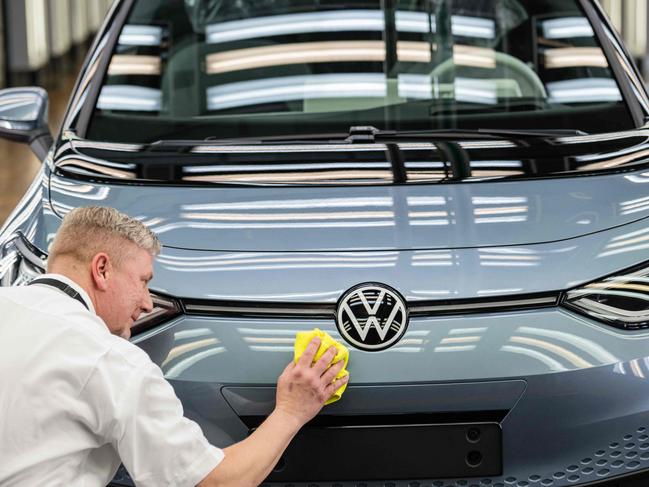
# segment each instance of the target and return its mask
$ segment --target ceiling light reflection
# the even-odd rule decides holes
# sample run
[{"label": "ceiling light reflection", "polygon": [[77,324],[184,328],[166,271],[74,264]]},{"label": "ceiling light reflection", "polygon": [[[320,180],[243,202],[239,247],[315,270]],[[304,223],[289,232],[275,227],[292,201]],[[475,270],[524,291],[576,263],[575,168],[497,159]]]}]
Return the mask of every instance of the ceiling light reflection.
[{"label": "ceiling light reflection", "polygon": [[215,333],[209,328],[195,328],[193,329],[189,329],[181,330],[174,332],[174,340],[180,340],[189,338],[193,338],[213,335]]},{"label": "ceiling light reflection", "polygon": [[447,197],[433,197],[425,196],[427,197],[415,196],[407,196],[407,202],[409,206],[438,206],[447,204]]},{"label": "ceiling light reflection", "polygon": [[391,197],[351,197],[349,198],[328,198],[304,199],[262,200],[256,201],[224,203],[192,204],[185,204],[181,205],[181,209],[185,211],[215,211],[238,210],[261,210],[294,209],[337,208],[370,207],[374,206],[383,207],[390,207],[394,205],[394,199]]},{"label": "ceiling light reflection", "polygon": [[589,354],[603,364],[620,362],[618,358],[603,347],[597,343],[593,341],[574,334],[560,331],[524,326],[522,326],[517,329],[518,332],[551,338],[565,342]]},{"label": "ceiling light reflection", "polygon": [[125,75],[160,76],[161,72],[161,60],[159,56],[137,55],[132,55],[114,54],[108,69],[108,75],[112,76]]},{"label": "ceiling light reflection", "polygon": [[129,171],[117,169],[104,165],[103,161],[100,163],[92,163],[87,160],[70,157],[71,158],[66,158],[57,162],[57,167],[62,168],[71,167],[81,171],[76,172],[82,172],[87,171],[88,174],[101,174],[115,178],[124,179],[134,179],[137,174],[133,171]]},{"label": "ceiling light reflection", "polygon": [[512,141],[501,140],[496,140],[492,141],[462,141],[458,142],[459,146],[465,149],[484,149],[507,148],[514,148],[518,146],[518,144]]},{"label": "ceiling light reflection", "polygon": [[595,35],[587,18],[583,17],[565,17],[542,21],[543,36],[547,39],[555,40],[558,39],[570,39],[582,37],[586,37],[593,38]]},{"label": "ceiling light reflection", "polygon": [[228,259],[216,257],[211,259],[181,259],[163,254],[157,257],[158,263],[167,269],[180,272],[226,272],[248,270],[310,269],[327,269],[354,268],[358,269],[395,267],[398,259],[398,254],[381,256],[374,253],[364,254],[366,253],[345,256],[325,253],[317,254],[253,253],[249,254],[239,254],[237,259]]},{"label": "ceiling light reflection", "polygon": [[255,222],[264,221],[289,221],[312,220],[342,220],[356,218],[366,219],[383,218],[394,218],[394,213],[389,211],[372,211],[361,212],[358,211],[354,212],[318,213],[280,213],[276,214],[266,213],[229,213],[181,213],[180,217],[195,220],[220,221],[237,221],[242,222],[251,221]]},{"label": "ceiling light reflection", "polygon": [[283,152],[292,153],[302,152],[307,153],[334,152],[339,152],[342,150],[349,152],[378,152],[383,153],[388,147],[384,144],[360,144],[356,145],[342,144],[325,144],[321,145],[313,144],[288,144],[286,145],[240,145],[234,146],[212,145],[203,145],[194,147],[190,152],[199,154],[206,153],[217,153],[228,154],[232,153],[239,154],[249,153],[258,154],[268,153],[275,154]]},{"label": "ceiling light reflection", "polygon": [[160,111],[162,103],[162,94],[161,90],[147,87],[131,85],[105,85],[102,89],[97,104],[97,109],[106,110],[138,111],[153,112]]},{"label": "ceiling light reflection", "polygon": [[[343,11],[329,11],[298,13],[285,15],[275,15],[211,24],[206,27],[206,41],[210,44],[214,44],[273,36],[325,32],[359,32],[363,31],[380,32],[385,30],[385,13],[381,10],[359,9],[351,9]],[[495,39],[496,27],[494,19],[457,15],[451,17],[451,27],[453,36],[488,39]],[[422,33],[436,33],[436,17],[425,12],[409,11],[396,11],[396,28],[397,32]]]},{"label": "ceiling light reflection", "polygon": [[162,27],[145,25],[125,25],[120,35],[118,43],[123,46],[160,46],[162,42]]},{"label": "ceiling light reflection", "polygon": [[626,179],[634,183],[638,183],[642,184],[649,183],[649,173],[644,173],[640,174],[633,174],[625,176],[625,180]]},{"label": "ceiling light reflection", "polygon": [[[299,64],[345,62],[384,62],[386,58],[386,49],[384,41],[322,41],[294,43],[239,49],[208,54],[206,58],[206,74],[221,74],[236,71],[276,66]],[[453,49],[453,61],[456,65],[492,69],[496,68],[496,52],[491,48],[454,44]],[[398,61],[416,63],[428,63],[432,62],[431,43],[417,41],[398,41],[397,46]],[[467,90],[476,88],[466,87]]]},{"label": "ceiling light reflection", "polygon": [[617,102],[622,100],[622,96],[615,80],[611,79],[598,78],[572,79],[547,83],[548,99],[549,103],[577,103],[600,102]]},{"label": "ceiling light reflection", "polygon": [[52,192],[65,195],[92,201],[101,201],[106,200],[109,196],[110,188],[105,186],[101,186],[78,184],[67,182],[61,179],[52,179],[50,187]]},{"label": "ceiling light reflection", "polygon": [[479,342],[482,337],[478,336],[461,336],[457,337],[449,337],[443,338],[440,342],[442,345],[462,343],[470,343]]},{"label": "ceiling light reflection", "polygon": [[508,294],[521,293],[525,290],[522,288],[506,288],[504,289],[496,289],[478,290],[477,293],[479,296],[484,295],[501,295]]},{"label": "ceiling light reflection", "polygon": [[633,375],[641,379],[645,379],[646,378],[639,361],[638,359],[634,359],[629,362],[629,364],[632,374]]},{"label": "ceiling light reflection", "polygon": [[227,42],[264,37],[305,33],[327,32],[362,31],[383,31],[385,25],[383,12],[379,10],[357,10],[352,9],[344,11],[329,11],[268,16],[211,24],[206,27],[206,41],[210,44],[221,44]]},{"label": "ceiling light reflection", "polygon": [[235,165],[203,166],[183,166],[183,173],[188,174],[223,173],[243,173],[278,170],[288,170],[301,171],[334,169],[339,170],[352,170],[381,169],[390,168],[391,166],[388,162],[382,163],[371,163],[365,162],[353,164],[348,162],[320,163],[310,163],[283,164],[266,164],[246,163],[246,165]]},{"label": "ceiling light reflection", "polygon": [[649,233],[649,228],[646,228],[617,236],[611,239],[602,252],[597,255],[597,258],[602,258],[629,252],[643,251],[649,248],[649,243],[643,243],[646,239],[641,237],[645,235],[643,234]]},{"label": "ceiling light reflection", "polygon": [[442,251],[417,251],[412,257],[412,267],[448,266],[459,265],[459,261],[456,261],[453,254]]},{"label": "ceiling light reflection", "polygon": [[593,364],[592,364],[573,352],[565,348],[547,341],[533,338],[517,336],[512,336],[510,339],[511,342],[540,348],[546,350],[559,356],[569,362],[574,366],[580,369],[589,368],[593,367]]},{"label": "ceiling light reflection", "polygon": [[342,62],[366,62],[371,61],[382,62],[385,58],[385,45],[383,41],[323,41],[321,42],[307,42],[240,49],[209,54],[206,58],[206,70],[208,74],[217,74],[241,70],[252,69],[274,66],[296,64]]},{"label": "ceiling light reflection", "polygon": [[434,296],[438,297],[442,296],[444,297],[449,296],[453,294],[457,294],[457,292],[452,292],[449,290],[413,290],[410,292],[414,295],[427,296]]},{"label": "ceiling light reflection", "polygon": [[161,368],[167,366],[172,361],[188,353],[220,343],[220,341],[216,338],[206,338],[174,346],[169,352],[166,358],[162,363]]},{"label": "ceiling light reflection", "polygon": [[245,175],[237,174],[213,174],[186,176],[181,178],[186,181],[199,181],[225,184],[232,183],[255,184],[270,184],[283,185],[291,183],[304,184],[335,184],[340,185],[346,183],[366,183],[380,181],[388,183],[394,181],[394,174],[392,170],[360,170],[339,171],[313,171],[306,173],[246,173]]},{"label": "ceiling light reflection", "polygon": [[463,346],[439,346],[434,348],[434,352],[448,353],[459,352],[463,352],[472,351],[476,349],[476,345],[467,345]]},{"label": "ceiling light reflection", "polygon": [[[383,73],[338,73],[336,74],[320,74],[296,76],[286,76],[222,84],[207,88],[207,102],[209,110],[224,110],[239,107],[302,100],[312,100],[332,98],[386,98],[388,91],[388,81]],[[494,103],[499,96],[520,97],[521,93],[515,81],[511,79],[517,89],[504,92],[501,80],[491,80],[471,79],[458,77],[455,81],[455,96],[460,100],[484,103]],[[408,99],[433,99],[433,81],[429,75],[409,74],[398,74],[398,97]]]},{"label": "ceiling light reflection", "polygon": [[244,106],[300,100],[335,98],[385,98],[387,94],[387,82],[384,74],[363,73],[357,74],[327,74],[270,78],[225,84],[211,87],[207,90],[207,102],[209,110],[221,110]]},{"label": "ceiling light reflection", "polygon": [[163,369],[165,377],[169,379],[175,379],[179,377],[189,368],[202,360],[226,351],[226,347],[214,347],[195,354],[179,362],[167,370]]},{"label": "ceiling light reflection", "polygon": [[547,49],[544,54],[545,58],[545,68],[550,69],[570,68],[579,67],[594,67],[607,68],[609,64],[601,48],[593,47],[563,47],[559,48]]},{"label": "ceiling light reflection", "polygon": [[562,364],[546,354],[539,351],[523,347],[509,345],[501,346],[501,351],[506,352],[520,354],[532,358],[541,362],[548,367],[551,371],[558,372],[568,370]]},{"label": "ceiling light reflection", "polygon": [[470,328],[456,328],[452,329],[449,331],[449,335],[459,335],[468,334],[483,333],[487,331],[489,329],[486,327],[472,327]]}]

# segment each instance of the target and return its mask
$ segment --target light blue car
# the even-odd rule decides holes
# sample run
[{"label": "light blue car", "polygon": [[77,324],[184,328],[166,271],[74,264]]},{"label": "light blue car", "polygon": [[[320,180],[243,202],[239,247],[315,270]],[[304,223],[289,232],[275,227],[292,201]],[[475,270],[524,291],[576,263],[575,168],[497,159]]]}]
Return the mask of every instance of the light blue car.
[{"label": "light blue car", "polygon": [[[31,88],[0,91],[0,134],[30,143],[43,160],[42,171],[0,232],[0,284],[21,285],[43,272],[49,246],[64,215],[76,206],[111,205],[145,222],[164,242],[151,285],[156,308],[136,323],[133,339],[161,368],[183,402],[186,415],[199,423],[210,441],[222,448],[246,437],[273,408],[275,381],[291,357],[295,333],[319,327],[350,348],[351,383],[342,399],[328,407],[297,436],[267,481],[267,486],[356,487],[553,487],[594,485],[618,487],[649,486],[649,101],[641,78],[596,1],[577,0],[117,0],[83,67],[60,133],[52,136],[46,126],[47,98],[42,90]],[[124,468],[113,481],[115,486],[134,485]]]}]

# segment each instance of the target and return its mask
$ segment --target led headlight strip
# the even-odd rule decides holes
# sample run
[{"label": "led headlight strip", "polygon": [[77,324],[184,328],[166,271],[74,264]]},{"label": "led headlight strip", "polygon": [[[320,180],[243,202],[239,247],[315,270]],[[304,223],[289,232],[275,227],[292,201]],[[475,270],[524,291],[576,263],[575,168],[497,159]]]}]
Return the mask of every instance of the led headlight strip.
[{"label": "led headlight strip", "polygon": [[565,294],[562,305],[567,308],[615,327],[626,330],[633,330],[649,328],[649,264],[643,264],[643,266],[634,268],[569,291]]},{"label": "led headlight strip", "polygon": [[169,321],[182,313],[180,306],[174,299],[160,295],[155,293],[151,293],[151,298],[153,302],[153,309],[148,313],[142,313],[136,322],[132,325],[131,332],[132,336],[140,334],[156,326]]}]

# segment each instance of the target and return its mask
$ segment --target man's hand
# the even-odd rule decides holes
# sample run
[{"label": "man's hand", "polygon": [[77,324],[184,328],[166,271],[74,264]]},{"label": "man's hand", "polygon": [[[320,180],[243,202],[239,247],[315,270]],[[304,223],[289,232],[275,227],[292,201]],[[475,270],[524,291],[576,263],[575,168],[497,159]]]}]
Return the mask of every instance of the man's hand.
[{"label": "man's hand", "polygon": [[315,337],[309,344],[297,363],[291,361],[278,379],[276,399],[276,411],[282,413],[296,421],[298,429],[314,417],[321,409],[326,401],[332,396],[335,391],[347,382],[348,376],[333,381],[344,365],[345,361],[341,360],[332,365],[332,361],[335,357],[337,351],[335,347],[330,347],[314,365],[313,361],[321,342],[320,338]]},{"label": "man's hand", "polygon": [[278,379],[275,410],[271,414],[248,438],[225,449],[225,459],[200,483],[198,487],[250,487],[259,485],[268,475],[298,430],[316,415],[335,391],[347,382],[348,376],[333,381],[344,365],[344,360],[331,364],[336,355],[336,347],[329,348],[314,365],[313,361],[321,342],[316,336],[309,344],[297,363],[292,361]]}]

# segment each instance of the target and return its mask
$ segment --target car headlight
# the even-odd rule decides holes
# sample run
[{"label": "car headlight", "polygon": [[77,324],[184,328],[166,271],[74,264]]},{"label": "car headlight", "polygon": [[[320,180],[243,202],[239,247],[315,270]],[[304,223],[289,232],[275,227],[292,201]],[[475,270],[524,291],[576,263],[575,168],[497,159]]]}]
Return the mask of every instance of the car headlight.
[{"label": "car headlight", "polygon": [[649,328],[649,266],[645,263],[643,266],[634,268],[569,291],[565,294],[562,305],[572,310],[621,329],[630,330]]},{"label": "car headlight", "polygon": [[181,314],[181,309],[179,304],[171,298],[167,297],[151,292],[151,298],[153,302],[153,308],[151,312],[141,314],[131,328],[131,334],[136,335],[141,333],[167,321]]},{"label": "car headlight", "polygon": [[[25,285],[46,272],[48,254],[33,245],[22,233],[17,233],[15,237],[11,239],[4,245],[0,259],[0,286],[18,286]],[[151,296],[153,303],[153,308],[151,312],[141,314],[137,321],[132,326],[132,334],[134,335],[150,329],[181,314],[181,307],[174,299],[151,292]]]},{"label": "car headlight", "polygon": [[45,273],[47,262],[47,254],[35,246],[21,233],[17,233],[15,237],[10,240],[4,245],[2,255],[0,259],[0,286],[18,286],[28,284],[31,280],[40,275]]}]

